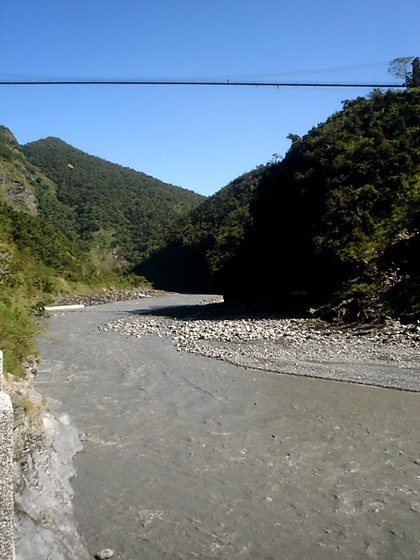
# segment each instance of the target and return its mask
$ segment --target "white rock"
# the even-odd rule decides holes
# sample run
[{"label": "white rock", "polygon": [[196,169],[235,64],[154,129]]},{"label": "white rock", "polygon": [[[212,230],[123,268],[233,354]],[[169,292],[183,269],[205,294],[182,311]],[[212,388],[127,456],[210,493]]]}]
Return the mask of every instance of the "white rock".
[{"label": "white rock", "polygon": [[112,549],[108,548],[102,550],[95,555],[95,559],[98,560],[106,560],[113,557],[114,555],[114,553]]}]

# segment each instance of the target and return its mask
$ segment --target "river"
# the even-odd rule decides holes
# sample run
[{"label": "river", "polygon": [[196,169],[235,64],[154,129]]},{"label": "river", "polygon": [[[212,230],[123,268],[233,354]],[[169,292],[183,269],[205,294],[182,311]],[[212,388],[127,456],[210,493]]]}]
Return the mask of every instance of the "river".
[{"label": "river", "polygon": [[60,404],[83,435],[83,450],[74,459],[77,475],[72,479],[74,514],[80,531],[92,556],[103,548],[111,548],[118,560],[212,559],[293,560],[364,559],[415,559],[420,557],[420,456],[420,395],[416,393],[280,374],[237,367],[225,362],[177,351],[170,337],[144,336],[139,338],[97,328],[121,316],[156,307],[199,302],[200,296],[167,296],[107,304],[77,311],[52,313],[47,331],[40,342],[41,362],[36,383],[48,398]]}]

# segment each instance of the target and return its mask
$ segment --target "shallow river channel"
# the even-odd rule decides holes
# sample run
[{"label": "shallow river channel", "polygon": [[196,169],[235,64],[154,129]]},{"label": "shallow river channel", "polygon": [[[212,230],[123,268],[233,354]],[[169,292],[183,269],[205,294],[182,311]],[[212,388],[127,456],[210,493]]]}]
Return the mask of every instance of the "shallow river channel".
[{"label": "shallow river channel", "polygon": [[92,556],[104,548],[111,548],[118,560],[213,559],[315,560],[342,559],[420,559],[420,394],[381,388],[244,369],[224,362],[178,351],[170,336],[145,335],[139,338],[97,328],[122,316],[155,307],[200,302],[200,296],[167,295],[50,314],[49,329],[40,344],[41,360],[37,381],[39,388],[66,412],[83,435],[83,451],[73,459],[77,474],[72,480],[74,512],[80,531]]}]

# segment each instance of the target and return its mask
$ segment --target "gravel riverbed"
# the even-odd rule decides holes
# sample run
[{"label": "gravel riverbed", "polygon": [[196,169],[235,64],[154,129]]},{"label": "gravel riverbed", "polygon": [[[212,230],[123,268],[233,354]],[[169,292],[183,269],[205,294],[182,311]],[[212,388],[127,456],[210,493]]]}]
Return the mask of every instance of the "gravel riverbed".
[{"label": "gravel riverbed", "polygon": [[194,309],[173,308],[166,311],[165,315],[150,312],[122,318],[102,325],[98,329],[105,331],[111,330],[135,337],[151,334],[171,337],[179,350],[226,361],[232,364],[255,369],[384,387],[416,392],[420,391],[420,324],[403,325],[398,321],[390,321],[383,325],[336,325],[316,319],[288,318],[259,318],[224,316],[217,307],[218,298],[209,298]]}]

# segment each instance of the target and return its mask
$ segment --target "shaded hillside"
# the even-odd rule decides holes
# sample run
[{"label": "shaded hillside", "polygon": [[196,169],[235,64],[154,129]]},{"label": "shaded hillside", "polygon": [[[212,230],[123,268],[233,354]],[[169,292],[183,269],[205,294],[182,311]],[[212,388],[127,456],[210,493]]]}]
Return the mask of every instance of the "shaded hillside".
[{"label": "shaded hillside", "polygon": [[221,290],[221,275],[226,264],[235,254],[243,239],[245,225],[250,223],[251,217],[249,208],[261,179],[265,172],[265,166],[261,167],[238,178],[207,200],[197,208],[169,226],[149,259],[147,259],[135,269],[137,273],[145,276],[159,288],[168,290],[200,292],[217,292]]},{"label": "shaded hillside", "polygon": [[217,292],[223,293],[226,300],[258,305],[275,312],[306,313],[309,308],[321,308],[354,319],[390,313],[411,320],[420,316],[419,251],[420,174],[420,89],[411,89],[403,92],[373,92],[369,97],[343,103],[343,109],[301,138],[291,134],[292,146],[282,162],[263,166],[237,179],[169,229],[156,251],[137,269],[165,289]]},{"label": "shaded hillside", "polygon": [[414,89],[401,92],[373,93],[369,99],[361,98],[345,103],[343,110],[315,128],[302,138],[295,137],[291,148],[283,161],[269,169],[261,184],[253,211],[254,223],[247,231],[246,239],[226,270],[224,292],[227,299],[249,303],[251,291],[255,295],[255,280],[251,285],[248,280],[251,269],[261,289],[258,293],[259,302],[271,309],[284,310],[306,309],[310,306],[341,305],[341,314],[351,318],[367,317],[376,313],[392,313],[408,319],[420,318],[420,282],[419,278],[420,246],[420,89]]},{"label": "shaded hillside", "polygon": [[100,260],[106,254],[112,254],[116,262],[120,261],[132,265],[138,262],[148,254],[152,245],[170,222],[195,207],[203,201],[204,197],[182,188],[172,186],[146,175],[87,154],[54,137],[24,145],[23,151],[27,158],[53,182],[54,188],[47,188],[40,184],[36,191],[39,213],[52,224],[59,228],[71,239],[75,240],[86,250],[93,250]]}]

